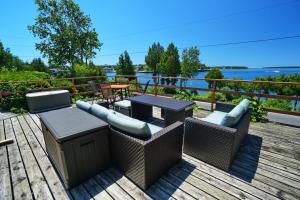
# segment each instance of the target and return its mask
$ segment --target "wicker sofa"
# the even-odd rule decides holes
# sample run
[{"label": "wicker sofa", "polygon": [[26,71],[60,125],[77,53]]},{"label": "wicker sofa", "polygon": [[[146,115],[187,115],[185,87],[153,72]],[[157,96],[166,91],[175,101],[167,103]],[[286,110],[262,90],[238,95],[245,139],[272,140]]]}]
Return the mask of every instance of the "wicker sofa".
[{"label": "wicker sofa", "polygon": [[[187,118],[185,121],[184,140],[184,144],[183,151],[187,154],[228,172],[235,156],[243,140],[248,132],[250,122],[251,108],[249,108],[243,115],[240,119],[237,124],[232,127],[227,127],[219,125],[193,118]],[[236,106],[231,104],[216,102],[216,110],[223,112],[229,112]]]},{"label": "wicker sofa", "polygon": [[[112,125],[110,119],[113,119],[108,116],[107,121],[109,124],[110,133],[109,135],[111,158],[112,163],[124,173],[124,174],[141,188],[145,190],[157,180],[170,168],[176,163],[180,161],[182,157],[183,135],[184,127],[182,122],[176,122],[164,128],[160,128],[152,133],[149,137],[140,139],[125,131],[130,129],[123,129],[121,130]],[[89,104],[85,102],[82,102],[76,106],[101,119],[102,116],[94,112],[98,105],[93,105],[90,112]]]}]

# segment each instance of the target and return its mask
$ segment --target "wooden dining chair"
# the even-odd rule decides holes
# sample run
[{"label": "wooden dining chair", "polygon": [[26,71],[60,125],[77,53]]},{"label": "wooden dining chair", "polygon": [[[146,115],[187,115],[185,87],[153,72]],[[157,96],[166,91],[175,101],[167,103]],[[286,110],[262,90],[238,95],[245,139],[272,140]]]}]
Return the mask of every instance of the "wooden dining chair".
[{"label": "wooden dining chair", "polygon": [[108,83],[100,83],[100,90],[102,94],[103,99],[107,101],[110,105],[111,104],[115,102],[117,98],[112,89],[110,84]]}]

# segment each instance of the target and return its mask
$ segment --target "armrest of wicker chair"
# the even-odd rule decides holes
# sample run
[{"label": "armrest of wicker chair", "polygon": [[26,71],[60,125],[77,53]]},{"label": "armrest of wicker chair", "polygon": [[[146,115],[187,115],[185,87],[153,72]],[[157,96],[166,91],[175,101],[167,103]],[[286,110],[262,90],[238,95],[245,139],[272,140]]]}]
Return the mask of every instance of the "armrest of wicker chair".
[{"label": "armrest of wicker chair", "polygon": [[225,127],[193,118],[188,118],[185,120],[184,141],[184,145],[183,149],[184,153],[185,153],[203,161],[217,167],[222,169],[228,171],[234,156],[235,144],[239,143],[235,141],[238,130],[234,128]]},{"label": "armrest of wicker chair", "polygon": [[216,106],[215,110],[225,112],[230,112],[236,105],[228,103],[222,102],[216,102]]},{"label": "armrest of wicker chair", "polygon": [[156,133],[149,139],[145,141],[127,135],[111,127],[111,135],[110,139],[111,145],[112,159],[114,164],[125,173],[125,175],[140,187],[145,190],[155,182],[164,173],[177,162],[181,159],[182,155],[183,127],[183,123],[179,122],[176,122]]}]

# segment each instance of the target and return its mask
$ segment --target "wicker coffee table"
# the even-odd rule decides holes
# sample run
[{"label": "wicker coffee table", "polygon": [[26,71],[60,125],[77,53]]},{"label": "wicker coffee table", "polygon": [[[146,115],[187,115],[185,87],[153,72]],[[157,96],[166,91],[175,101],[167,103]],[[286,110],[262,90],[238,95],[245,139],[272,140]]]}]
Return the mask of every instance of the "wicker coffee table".
[{"label": "wicker coffee table", "polygon": [[170,98],[160,97],[161,96],[145,95],[141,95],[137,96],[127,98],[131,101],[132,117],[139,119],[144,119],[150,117],[152,117],[153,113],[152,108],[154,106],[159,107],[163,109],[164,116],[165,126],[167,126],[174,123],[174,122],[179,121],[184,122],[184,120],[186,116],[186,108],[190,107],[195,103],[193,102],[187,101]]},{"label": "wicker coffee table", "polygon": [[67,188],[71,188],[85,180],[95,175],[109,166],[110,162],[109,141],[109,128],[107,123],[77,108],[65,108],[39,114],[41,119],[42,129],[48,154],[60,175],[66,187]]}]

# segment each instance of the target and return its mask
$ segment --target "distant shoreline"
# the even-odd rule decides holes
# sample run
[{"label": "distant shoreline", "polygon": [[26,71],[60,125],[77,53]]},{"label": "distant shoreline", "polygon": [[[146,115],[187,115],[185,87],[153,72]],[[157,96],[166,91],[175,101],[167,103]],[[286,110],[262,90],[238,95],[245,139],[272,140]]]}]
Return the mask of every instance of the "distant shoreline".
[{"label": "distant shoreline", "polygon": [[277,68],[300,68],[300,66],[287,66],[283,67],[262,67],[265,68],[274,68],[272,69]]}]

